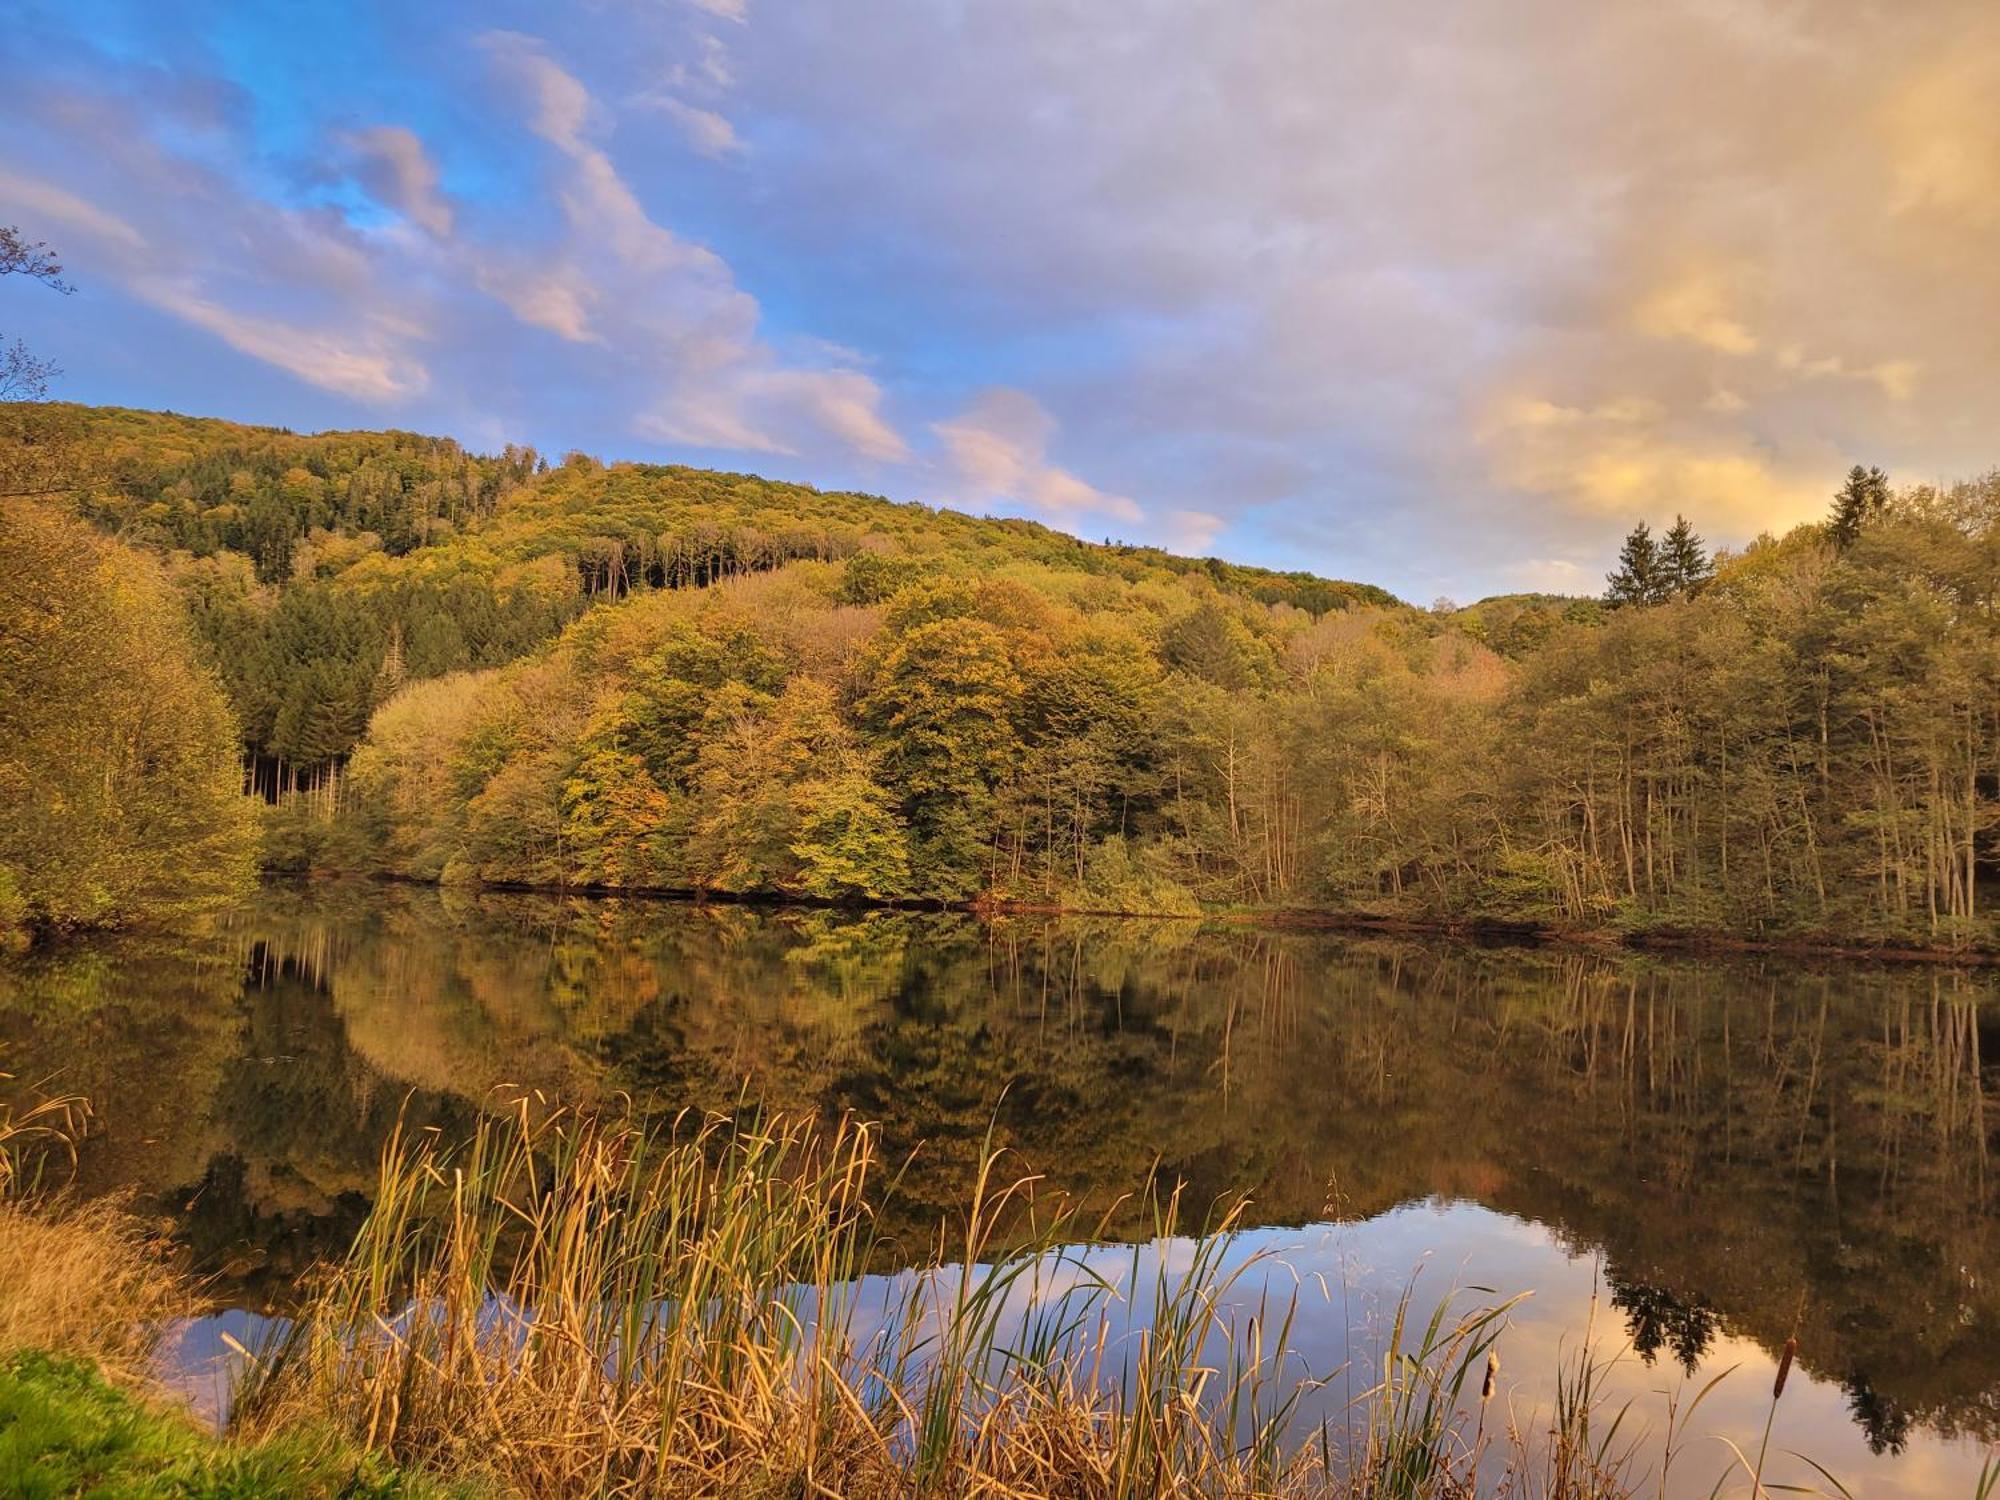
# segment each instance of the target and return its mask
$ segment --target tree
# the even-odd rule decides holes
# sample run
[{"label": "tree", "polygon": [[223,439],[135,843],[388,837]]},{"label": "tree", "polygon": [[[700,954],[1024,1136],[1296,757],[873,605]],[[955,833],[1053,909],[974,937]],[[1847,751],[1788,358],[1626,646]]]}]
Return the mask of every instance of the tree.
[{"label": "tree", "polygon": [[570,866],[582,881],[620,887],[640,887],[664,883],[668,867],[662,836],[673,807],[638,756],[600,737],[586,752],[563,784],[564,839]]},{"label": "tree", "polygon": [[857,757],[847,757],[831,776],[802,784],[796,789],[797,835],[790,852],[800,861],[795,888],[815,897],[883,899],[904,895],[908,889],[909,863],[906,833],[887,793],[862,768]]},{"label": "tree", "polygon": [[[72,425],[63,415],[43,406],[50,383],[61,372],[54,363],[34,353],[21,341],[0,339],[0,438],[0,496],[46,493],[60,487],[59,481],[70,460]],[[0,277],[19,275],[66,296],[73,289],[62,277],[62,266],[45,243],[26,240],[16,227],[0,225]]]},{"label": "tree", "polygon": [[1835,496],[1831,515],[1827,524],[1828,535],[1837,550],[1844,550],[1857,540],[1863,528],[1886,508],[1890,497],[1887,475],[1878,467],[1864,468],[1857,464],[1851,468],[1846,480]]},{"label": "tree", "polygon": [[1700,592],[1713,577],[1714,569],[1701,537],[1697,535],[1685,517],[1677,514],[1673,525],[1660,541],[1657,556],[1664,586],[1675,596],[1688,599]]},{"label": "tree", "polygon": [[1640,520],[1628,535],[1621,549],[1618,569],[1607,576],[1606,603],[1613,607],[1653,605],[1664,601],[1671,593],[1671,586],[1659,545],[1654,539],[1646,522]]},{"label": "tree", "polygon": [[252,805],[242,793],[234,724],[218,682],[199,662],[178,601],[152,561],[39,504],[15,502],[0,509],[0,926],[40,930],[184,921],[239,890],[251,875],[255,828]]},{"label": "tree", "polygon": [[0,275],[20,274],[65,294],[72,289],[62,277],[62,267],[55,254],[46,243],[27,241],[16,226],[0,226]]}]

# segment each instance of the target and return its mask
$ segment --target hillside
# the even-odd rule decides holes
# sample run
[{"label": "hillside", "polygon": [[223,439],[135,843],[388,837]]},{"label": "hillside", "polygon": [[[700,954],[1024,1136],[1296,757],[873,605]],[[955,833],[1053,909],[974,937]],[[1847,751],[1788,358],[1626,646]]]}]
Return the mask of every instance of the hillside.
[{"label": "hillside", "polygon": [[937,571],[995,574],[1022,567],[1126,582],[1198,579],[1222,596],[1309,612],[1397,604],[1380,588],[1133,547],[1087,543],[1027,520],[978,518],[951,510],[689,467],[601,463],[574,453],[554,465],[527,448],[482,457],[449,440],[393,431],[305,434],[169,413],[54,405],[41,409],[66,427],[84,483],[74,502],[81,514],[122,539],[170,557],[223,673],[266,790],[314,780],[358,743],[370,713],[400,682],[509,662],[547,641],[588,606],[651,590],[698,586],[803,560],[853,563],[846,590],[860,602]]},{"label": "hillside", "polygon": [[443,881],[703,891],[841,900],[974,899],[1129,912],[1308,906],[1427,921],[1480,919],[1581,929],[1990,947],[2000,760],[2000,479],[1901,491],[1857,468],[1831,519],[1714,559],[1683,521],[1656,543],[1635,527],[1608,602],[1515,594],[1453,611],[1416,611],[1371,587],[1078,540],[1041,526],[685,468],[469,454],[450,441],[395,433],[295,434],[150,413],[54,408],[72,428],[81,479],[68,502],[125,546],[156,554],[233,704],[264,816],[267,866],[388,872]]}]

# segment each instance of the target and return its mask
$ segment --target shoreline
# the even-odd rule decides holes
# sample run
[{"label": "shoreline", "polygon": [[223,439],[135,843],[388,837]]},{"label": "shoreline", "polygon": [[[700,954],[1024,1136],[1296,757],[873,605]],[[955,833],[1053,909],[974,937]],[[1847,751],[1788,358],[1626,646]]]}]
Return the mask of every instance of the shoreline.
[{"label": "shoreline", "polygon": [[1623,931],[1483,918],[1421,918],[1314,907],[1220,908],[1192,912],[1165,912],[988,898],[830,898],[775,892],[739,892],[702,888],[489,880],[447,887],[446,882],[393,872],[326,872],[264,879],[342,880],[355,879],[480,892],[659,901],[683,904],[833,911],[954,912],[988,918],[1019,916],[1080,917],[1225,924],[1252,927],[1445,939],[1490,947],[1553,947],[1639,954],[1662,953],[1702,956],[1751,955],[1983,969],[2000,965],[2000,948],[1946,948],[1912,942],[1803,937],[1756,938],[1717,931],[1667,929]]}]

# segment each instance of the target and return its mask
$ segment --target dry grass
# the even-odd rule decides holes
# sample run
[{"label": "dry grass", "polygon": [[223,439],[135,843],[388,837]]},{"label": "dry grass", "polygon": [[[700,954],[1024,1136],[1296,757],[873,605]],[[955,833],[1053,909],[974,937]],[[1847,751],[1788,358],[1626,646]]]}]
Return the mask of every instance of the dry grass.
[{"label": "dry grass", "polygon": [[64,1169],[74,1161],[74,1143],[89,1117],[83,1100],[12,1089],[13,1078],[0,1075],[0,1247],[0,1355],[31,1349],[93,1362],[127,1384],[146,1384],[151,1355],[163,1330],[193,1305],[184,1284],[163,1264],[157,1247],[117,1202],[77,1203],[63,1193]]},{"label": "dry grass", "polygon": [[47,1199],[38,1203],[0,1203],[0,1355],[28,1349],[90,1361],[127,1386],[147,1385],[151,1356],[164,1329],[191,1309],[191,1298],[138,1225],[117,1203],[79,1204]]},{"label": "dry grass", "polygon": [[529,1495],[728,1496],[1316,1496],[1449,1500],[1478,1491],[1530,1500],[1593,1500],[1630,1494],[1614,1435],[1592,1436],[1592,1365],[1580,1362],[1558,1431],[1527,1441],[1480,1396],[1506,1306],[1411,1324],[1407,1299],[1340,1452],[1329,1431],[1296,1441],[1298,1403],[1334,1372],[1304,1372],[1288,1343],[1295,1302],[1266,1298],[1243,1312],[1256,1256],[1233,1255],[1234,1213],[1184,1233],[1176,1194],[1153,1198],[1157,1243],[1179,1234],[1174,1257],[1156,1262],[1136,1248],[1122,1274],[1073,1247],[1094,1237],[1071,1203],[1038,1199],[1032,1179],[999,1186],[991,1151],[962,1227],[930,1248],[918,1273],[864,1280],[878,1253],[870,1184],[881,1174],[868,1128],[760,1118],[684,1120],[663,1135],[524,1102],[456,1149],[426,1134],[390,1144],[374,1212],[346,1262],[330,1269],[297,1325],[253,1362],[236,1409],[239,1430],[257,1434],[324,1419],[406,1466],[489,1476],[508,1491]]},{"label": "dry grass", "polygon": [[[374,1210],[346,1259],[322,1271],[303,1314],[248,1366],[232,1419],[239,1444],[202,1460],[260,1461],[309,1434],[313,1453],[344,1438],[362,1466],[381,1460],[526,1496],[1000,1496],[1037,1500],[1115,1500],[1144,1496],[1357,1500],[1621,1500],[1665,1490],[1666,1471],[1713,1381],[1667,1419],[1659,1469],[1642,1472],[1621,1410],[1607,1410],[1591,1330],[1556,1375],[1554,1423],[1525,1437],[1495,1395],[1498,1341],[1510,1303],[1413,1324],[1406,1294],[1367,1386],[1333,1432],[1298,1440],[1300,1402],[1341,1372],[1304,1370],[1289,1342],[1297,1297],[1248,1299],[1249,1287],[1285,1284],[1236,1246],[1236,1211],[1184,1231],[1178,1193],[1152,1195],[1154,1247],[1133,1247],[1123,1269],[1068,1200],[1039,1198],[1033,1178],[1000,1184],[991,1142],[963,1224],[918,1255],[876,1241],[875,1139],[869,1128],[758,1117],[683,1119],[664,1132],[572,1114],[527,1097],[460,1146],[398,1132],[384,1152]],[[0,1111],[0,1357],[28,1349],[87,1361],[144,1390],[158,1334],[192,1307],[190,1292],[118,1205],[74,1203],[47,1180],[86,1118],[77,1100],[44,1101]],[[1714,1489],[1767,1497],[1768,1430],[1755,1458],[1740,1452]],[[870,1266],[916,1260],[920,1270],[871,1279]],[[1771,1398],[1774,1415],[1793,1353],[1789,1345]],[[2000,1491],[2000,1468],[1977,1491]]]}]

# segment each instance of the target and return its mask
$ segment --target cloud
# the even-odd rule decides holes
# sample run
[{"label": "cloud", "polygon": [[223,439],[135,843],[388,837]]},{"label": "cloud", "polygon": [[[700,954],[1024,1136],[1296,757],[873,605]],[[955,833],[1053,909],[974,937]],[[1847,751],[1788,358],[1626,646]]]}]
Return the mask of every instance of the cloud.
[{"label": "cloud", "polygon": [[1573,559],[1553,557],[1527,559],[1509,564],[1503,573],[1512,591],[1573,595],[1597,593],[1601,586],[1598,575]]},{"label": "cloud", "polygon": [[646,97],[642,102],[666,115],[678,125],[691,145],[701,154],[712,157],[726,156],[741,151],[742,144],[729,120],[717,112],[692,105],[668,94],[655,94]]},{"label": "cloud", "polygon": [[1882,108],[1883,128],[1892,171],[1891,210],[1899,214],[1936,215],[1981,230],[2000,222],[2000,122],[1993,105],[2000,92],[2000,53],[1973,45],[1914,73],[1891,88]]},{"label": "cloud", "polygon": [[1759,348],[1756,336],[1727,311],[1726,292],[1712,276],[1697,274],[1673,281],[1648,295],[1635,311],[1635,325],[1643,332],[1657,338],[1684,339],[1727,355],[1747,355]]},{"label": "cloud", "polygon": [[415,133],[405,127],[382,125],[350,133],[345,140],[357,157],[357,176],[376,198],[394,208],[408,220],[433,236],[446,237],[452,233],[454,220],[452,207],[440,189],[439,171]]},{"label": "cloud", "polygon": [[1684,513],[1717,530],[1740,536],[1817,517],[1826,507],[1826,491],[1810,477],[1809,468],[1794,472],[1782,460],[1722,426],[1686,422],[1644,398],[1616,399],[1591,408],[1564,406],[1534,396],[1501,401],[1484,426],[1483,436],[1496,477],[1512,489],[1542,496],[1582,516],[1625,521]]},{"label": "cloud", "polygon": [[422,392],[430,380],[426,368],[389,338],[362,340],[273,318],[260,318],[232,309],[188,287],[143,276],[131,284],[145,301],[221,338],[233,348],[313,384],[370,402],[384,402]]},{"label": "cloud", "polygon": [[1216,537],[1227,525],[1222,517],[1205,511],[1175,508],[1166,515],[1165,543],[1169,550],[1188,555],[1201,556],[1210,553]]},{"label": "cloud", "polygon": [[[1002,13],[888,0],[864,36],[802,8],[767,8],[743,43],[732,117],[756,120],[764,231],[840,267],[862,257],[913,318],[1043,397],[1079,466],[1144,477],[1149,510],[1192,509],[1224,517],[1234,542],[1288,561],[1273,535],[1310,539],[1314,567],[1374,573],[1414,597],[1490,589],[1510,562],[1614,545],[1625,504],[1657,504],[1682,484],[1714,511],[1696,522],[1729,541],[1813,509],[1857,458],[1917,476],[1978,470],[1994,460],[1987,414],[2000,404],[2000,369],[1973,305],[2000,304],[1991,228],[2000,178],[2000,12],[1978,0],[1891,11],[1848,0],[1808,13],[1778,0],[1712,0],[1681,7],[1572,7],[1555,0],[1473,0],[1444,35],[1391,6],[1161,7],[1136,15],[1061,1]],[[1600,420],[1496,440],[1485,429],[1495,407],[1524,392]],[[1604,419],[1623,400],[1654,413],[1636,428]]]},{"label": "cloud", "polygon": [[[149,232],[69,190],[24,174],[0,170],[0,217],[18,217],[62,238],[73,264],[78,255],[120,279],[137,300],[216,337],[231,348],[325,390],[377,404],[423,392],[430,374],[412,346],[424,336],[419,322],[363,297],[340,300],[341,313],[316,322],[231,306],[216,288],[229,281],[201,258],[205,240],[182,229]],[[313,222],[290,214],[256,215],[238,226],[239,234],[260,256],[312,266],[338,290],[339,280],[355,270],[351,249]]]},{"label": "cloud", "polygon": [[1011,501],[1063,524],[1073,525],[1085,515],[1099,514],[1130,522],[1140,521],[1144,513],[1132,499],[1100,491],[1072,473],[1047,461],[1047,451],[1056,423],[1034,398],[1022,391],[1000,388],[986,391],[955,417],[933,424],[955,485],[976,501]]},{"label": "cloud", "polygon": [[139,231],[119,217],[51,183],[0,167],[0,200],[24,222],[46,225],[51,233],[77,232],[99,241],[123,254],[136,255],[146,252],[147,241]]},{"label": "cloud", "polygon": [[76,395],[162,389],[188,407],[260,390],[238,367],[285,371],[283,419],[353,420],[347,401],[411,427],[510,422],[543,446],[778,454],[788,475],[921,497],[945,489],[1091,531],[1112,519],[1190,548],[1380,581],[1409,597],[1474,596],[1566,559],[1590,587],[1630,521],[1683,510],[1719,544],[1819,510],[1851,462],[1939,478],[1990,466],[2000,374],[1983,308],[1999,304],[2000,12],[1985,0],[1886,9],[1863,0],[1718,0],[1580,9],[1561,0],[1467,0],[1444,32],[1402,9],[1345,3],[1117,8],[1066,0],[997,7],[880,0],[862,28],[832,7],[661,0],[538,12],[544,34],[478,33],[477,9],[447,0],[401,13],[370,69],[285,72],[245,62],[350,36],[346,21],[276,24],[253,6],[109,44],[55,10],[0,57],[0,153],[18,179],[0,205],[75,253],[77,353],[56,346]]},{"label": "cloud", "polygon": [[[574,341],[612,346],[648,375],[653,388],[634,415],[633,431],[659,442],[725,450],[804,456],[830,446],[870,462],[901,463],[909,450],[883,414],[881,388],[857,369],[790,365],[760,334],[761,309],[720,256],[655,221],[596,137],[592,122],[602,113],[593,95],[534,38],[498,31],[481,43],[527,96],[529,126],[567,165],[554,184],[570,234],[552,263],[524,268],[480,260],[479,282],[523,319]],[[655,95],[655,107],[678,104]]]}]

